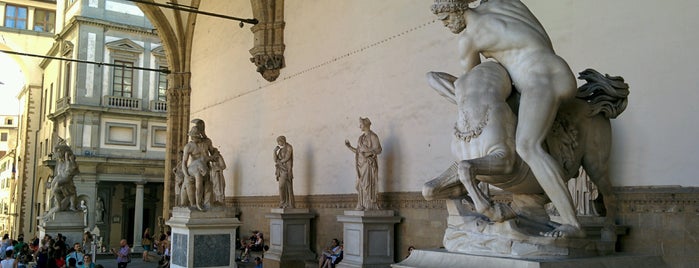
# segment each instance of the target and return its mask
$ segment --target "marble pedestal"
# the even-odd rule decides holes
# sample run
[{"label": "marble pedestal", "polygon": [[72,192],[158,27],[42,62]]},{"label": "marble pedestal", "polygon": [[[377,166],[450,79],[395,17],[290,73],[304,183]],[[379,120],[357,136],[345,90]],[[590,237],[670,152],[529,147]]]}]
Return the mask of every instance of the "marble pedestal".
[{"label": "marble pedestal", "polygon": [[395,249],[394,225],[400,221],[401,217],[395,216],[394,210],[373,210],[371,211],[345,211],[343,215],[337,215],[337,221],[343,223],[343,232],[344,254],[343,259],[337,266],[338,268],[375,267],[387,267],[394,262],[395,254]]},{"label": "marble pedestal", "polygon": [[301,209],[297,208],[293,209],[285,208],[287,209],[278,208],[280,209],[272,209],[270,213],[264,216],[270,220],[270,227],[269,250],[265,255],[264,266],[267,268],[287,267],[292,268],[301,268],[305,267],[305,261],[310,260],[314,260],[316,256],[311,250],[310,239],[310,220],[315,216],[306,209]]},{"label": "marble pedestal", "polygon": [[173,216],[165,223],[172,228],[171,243],[172,241],[171,263],[171,267],[236,267],[235,258],[235,250],[236,228],[241,225],[240,221],[235,216],[235,210],[229,208],[215,207],[207,211],[203,212],[191,209],[187,207],[175,207],[173,210]]},{"label": "marble pedestal", "polygon": [[45,219],[43,216],[38,217],[40,222],[38,227],[39,229],[39,237],[44,237],[45,233],[55,237],[59,233],[66,238],[66,244],[71,246],[75,243],[78,242],[82,243],[83,235],[86,227],[84,224],[83,211],[59,211]]},{"label": "marble pedestal", "polygon": [[602,267],[637,268],[668,267],[664,262],[660,256],[619,255],[619,254],[604,256],[562,259],[548,259],[544,260],[530,259],[517,259],[500,257],[472,255],[463,253],[455,253],[442,250],[413,250],[410,256],[399,263],[390,265],[395,268],[432,268],[455,267],[470,267],[497,268],[501,267],[516,268],[579,268]]}]

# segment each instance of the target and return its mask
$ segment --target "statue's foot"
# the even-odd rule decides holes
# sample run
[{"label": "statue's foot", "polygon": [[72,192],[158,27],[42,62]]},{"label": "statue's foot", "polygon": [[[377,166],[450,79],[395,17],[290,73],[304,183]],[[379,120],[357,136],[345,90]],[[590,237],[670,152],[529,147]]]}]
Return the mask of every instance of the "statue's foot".
[{"label": "statue's foot", "polygon": [[355,209],[356,210],[363,211],[365,209],[364,206],[360,205],[357,205]]},{"label": "statue's foot", "polygon": [[200,205],[196,205],[196,208],[200,211],[206,211],[206,209],[205,209],[201,206]]},{"label": "statue's foot", "polygon": [[580,228],[570,225],[566,224],[562,224],[553,230],[548,232],[542,232],[539,234],[547,237],[562,238],[584,238],[586,235],[584,231]]},{"label": "statue's foot", "polygon": [[494,203],[490,208],[483,213],[485,215],[493,222],[503,222],[507,220],[512,219],[517,217],[517,215],[513,209],[509,205],[501,203]]}]

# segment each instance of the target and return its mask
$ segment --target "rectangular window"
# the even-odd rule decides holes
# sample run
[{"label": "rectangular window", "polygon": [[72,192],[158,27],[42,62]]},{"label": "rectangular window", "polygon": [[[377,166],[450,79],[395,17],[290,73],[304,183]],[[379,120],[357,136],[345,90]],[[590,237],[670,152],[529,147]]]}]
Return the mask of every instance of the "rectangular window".
[{"label": "rectangular window", "polygon": [[8,140],[8,133],[0,133],[0,141],[5,142]]},{"label": "rectangular window", "polygon": [[130,67],[133,67],[133,63],[124,61],[115,60],[114,63],[116,65],[122,65],[120,66],[115,66],[113,74],[113,95],[116,96],[126,97],[130,98],[132,95],[133,69]]},{"label": "rectangular window", "polygon": [[13,120],[12,118],[8,118],[7,120],[6,118],[6,125],[13,125]]},{"label": "rectangular window", "polygon": [[11,28],[22,29],[27,29],[27,20],[28,14],[27,7],[18,6],[12,5],[7,4],[5,8],[5,27]]},{"label": "rectangular window", "polygon": [[158,101],[166,101],[167,87],[167,74],[162,73],[158,73]]},{"label": "rectangular window", "polygon": [[56,17],[55,12],[47,10],[36,9],[34,15],[34,24],[33,29],[34,31],[45,32],[53,33],[55,29],[55,25]]}]

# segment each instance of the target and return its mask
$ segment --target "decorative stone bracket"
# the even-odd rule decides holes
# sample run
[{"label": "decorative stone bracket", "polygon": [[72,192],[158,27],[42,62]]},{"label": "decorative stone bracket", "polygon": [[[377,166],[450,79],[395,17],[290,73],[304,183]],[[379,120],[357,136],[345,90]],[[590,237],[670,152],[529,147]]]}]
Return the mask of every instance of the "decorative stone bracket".
[{"label": "decorative stone bracket", "polygon": [[260,73],[264,79],[271,82],[276,80],[280,73],[280,69],[285,66],[283,53],[285,48],[283,41],[283,34],[285,23],[283,19],[284,0],[251,0],[254,17],[259,20],[259,23],[250,29],[254,34],[254,46],[250,51],[252,56],[250,59],[257,67],[256,71]]}]

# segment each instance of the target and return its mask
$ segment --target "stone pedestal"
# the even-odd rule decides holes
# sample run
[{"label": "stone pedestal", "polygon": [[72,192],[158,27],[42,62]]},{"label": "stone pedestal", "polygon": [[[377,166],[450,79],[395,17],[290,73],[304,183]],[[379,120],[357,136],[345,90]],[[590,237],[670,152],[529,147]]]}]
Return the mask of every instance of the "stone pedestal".
[{"label": "stone pedestal", "polygon": [[394,263],[395,251],[394,225],[402,220],[391,210],[377,210],[375,211],[345,211],[343,215],[337,216],[337,221],[343,223],[343,244],[344,242],[343,260],[336,266],[340,268],[371,267],[389,267],[390,264]]},{"label": "stone pedestal", "polygon": [[209,211],[203,212],[184,207],[175,207],[173,210],[173,216],[165,223],[172,228],[172,233],[171,240],[172,244],[171,261],[171,267],[236,267],[235,258],[235,250],[236,228],[241,225],[240,221],[235,216],[235,210],[227,208],[217,207],[211,208]]},{"label": "stone pedestal", "polygon": [[84,223],[83,212],[81,211],[57,211],[47,218],[42,217],[38,217],[40,222],[38,227],[39,229],[39,237],[44,237],[45,233],[55,237],[59,233],[66,237],[66,244],[71,246],[75,243],[78,242],[82,243],[83,235],[86,227]]},{"label": "stone pedestal", "polygon": [[491,267],[526,268],[559,268],[579,268],[602,267],[637,268],[668,267],[664,262],[660,256],[649,256],[615,255],[565,259],[548,259],[544,260],[528,259],[518,259],[499,257],[470,255],[470,254],[447,252],[443,250],[413,250],[410,256],[406,259],[399,263],[390,265],[395,268],[432,268],[455,267],[480,267],[487,268]]},{"label": "stone pedestal", "polygon": [[272,209],[270,213],[264,216],[270,220],[269,250],[265,255],[264,266],[267,268],[274,268],[281,267],[288,268],[305,267],[305,261],[310,260],[314,260],[316,256],[311,250],[310,239],[310,220],[315,216],[306,209],[280,209]]}]

